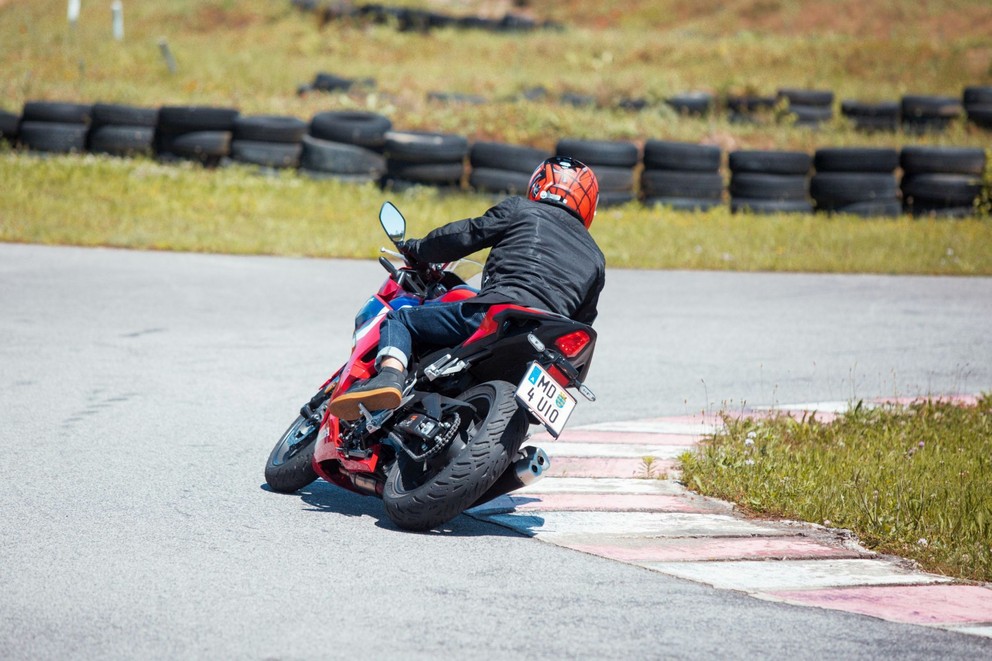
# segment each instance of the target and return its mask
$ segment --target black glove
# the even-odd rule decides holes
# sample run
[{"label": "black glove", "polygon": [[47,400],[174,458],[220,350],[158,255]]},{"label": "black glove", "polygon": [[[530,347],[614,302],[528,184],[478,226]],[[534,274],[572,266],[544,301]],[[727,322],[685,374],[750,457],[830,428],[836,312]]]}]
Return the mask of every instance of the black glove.
[{"label": "black glove", "polygon": [[418,258],[414,252],[414,248],[416,244],[416,239],[409,239],[396,244],[397,250],[402,254],[409,265],[416,269],[426,269],[430,264]]}]

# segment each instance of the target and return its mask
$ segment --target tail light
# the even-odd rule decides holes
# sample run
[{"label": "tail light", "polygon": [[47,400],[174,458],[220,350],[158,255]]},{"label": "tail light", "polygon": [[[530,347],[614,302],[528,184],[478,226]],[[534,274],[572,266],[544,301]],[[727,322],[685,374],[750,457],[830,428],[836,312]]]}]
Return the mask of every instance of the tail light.
[{"label": "tail light", "polygon": [[560,337],[555,340],[555,346],[568,358],[574,358],[590,343],[591,339],[589,333],[584,330],[578,330]]}]

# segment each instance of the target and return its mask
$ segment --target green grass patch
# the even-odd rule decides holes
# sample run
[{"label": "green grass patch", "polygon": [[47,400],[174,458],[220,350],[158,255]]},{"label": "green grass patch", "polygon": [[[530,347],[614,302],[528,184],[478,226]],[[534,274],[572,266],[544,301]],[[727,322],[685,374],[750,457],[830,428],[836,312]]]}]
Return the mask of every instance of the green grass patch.
[{"label": "green grass patch", "polygon": [[827,424],[814,419],[795,420],[786,416],[759,420],[726,418],[727,431],[705,442],[698,451],[681,456],[684,483],[701,493],[733,501],[751,513],[802,520],[854,531],[866,547],[916,560],[927,570],[961,578],[982,581],[992,581],[992,419],[992,395],[985,395],[973,407],[928,400],[908,406],[865,407],[859,404],[843,416]]},{"label": "green grass patch", "polygon": [[[445,194],[428,187],[398,193],[332,180],[313,180],[293,171],[265,177],[252,167],[234,166],[209,171],[191,163],[165,165],[146,159],[121,159],[89,155],[45,157],[8,152],[0,154],[0,241],[185,251],[357,258],[375,258],[382,239],[376,220],[380,204],[391,198],[408,217],[411,236],[419,236],[449,220],[481,214],[496,198],[470,194]],[[635,204],[601,210],[592,229],[611,267],[759,271],[852,272],[974,275],[992,273],[992,223],[978,219],[955,221],[909,218],[868,220],[852,217],[732,215],[726,208],[704,213],[676,213]]]}]

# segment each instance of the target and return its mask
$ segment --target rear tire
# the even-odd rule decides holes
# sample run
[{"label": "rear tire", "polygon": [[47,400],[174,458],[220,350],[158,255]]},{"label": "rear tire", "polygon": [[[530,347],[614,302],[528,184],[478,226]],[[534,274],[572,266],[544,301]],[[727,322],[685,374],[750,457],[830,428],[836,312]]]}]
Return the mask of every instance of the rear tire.
[{"label": "rear tire", "polygon": [[[389,469],[383,495],[387,515],[400,528],[413,531],[427,531],[452,519],[476,502],[506,470],[524,438],[529,425],[527,417],[515,400],[515,386],[505,381],[491,381],[471,388],[458,397],[476,407],[476,412],[455,438],[449,451],[456,453],[437,471],[424,473],[423,464],[415,463],[400,451],[397,460]],[[462,446],[455,451],[455,444]]]}]

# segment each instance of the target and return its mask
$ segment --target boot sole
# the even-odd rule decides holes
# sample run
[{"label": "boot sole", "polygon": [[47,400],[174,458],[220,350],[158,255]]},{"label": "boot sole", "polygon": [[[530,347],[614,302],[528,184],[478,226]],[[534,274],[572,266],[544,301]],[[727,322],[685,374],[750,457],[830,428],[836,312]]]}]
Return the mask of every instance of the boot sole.
[{"label": "boot sole", "polygon": [[329,410],[332,415],[347,421],[352,421],[361,418],[361,412],[358,404],[363,404],[370,411],[389,409],[396,409],[402,400],[401,394],[397,389],[389,387],[354,393],[344,393],[330,402]]}]

